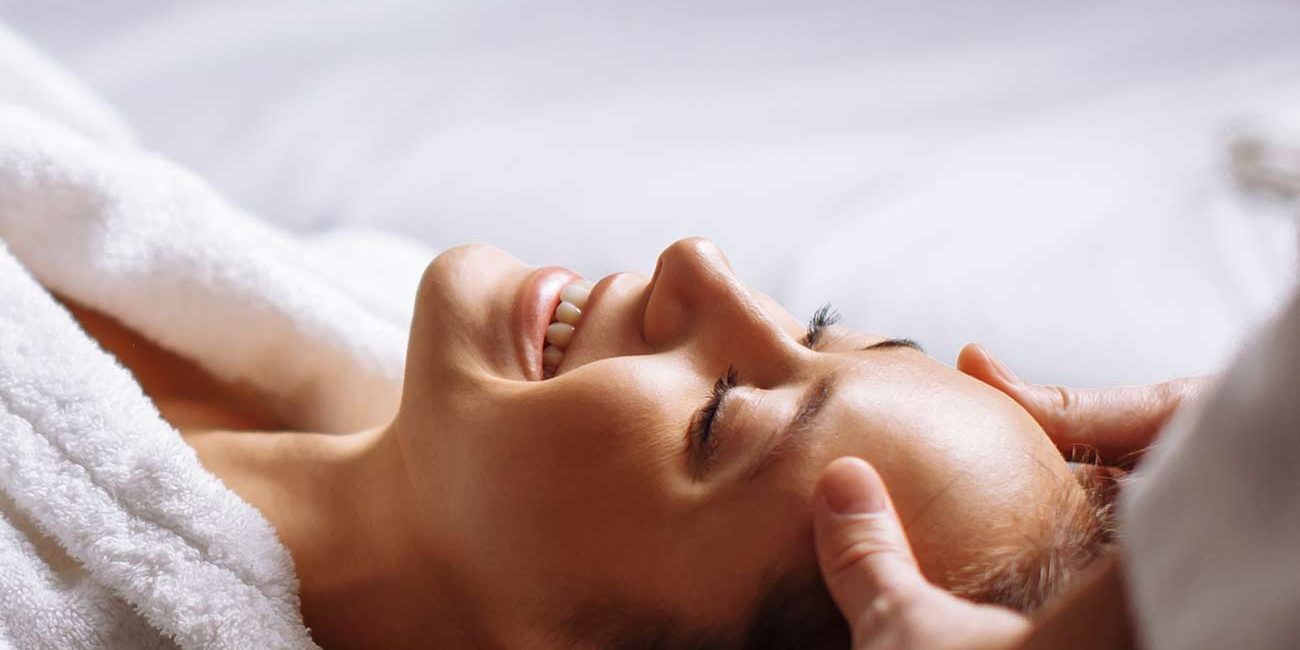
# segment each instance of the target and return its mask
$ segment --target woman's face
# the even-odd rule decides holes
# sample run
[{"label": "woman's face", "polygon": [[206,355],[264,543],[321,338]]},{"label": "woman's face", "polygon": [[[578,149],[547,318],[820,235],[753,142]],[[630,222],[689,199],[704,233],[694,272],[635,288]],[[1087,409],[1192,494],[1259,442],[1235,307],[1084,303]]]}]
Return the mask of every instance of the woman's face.
[{"label": "woman's face", "polygon": [[[810,343],[806,324],[736,278],[719,249],[704,239],[675,242],[660,255],[652,277],[626,272],[597,281],[555,376],[541,381],[541,330],[535,312],[554,310],[561,288],[578,277],[562,270],[528,268],[499,249],[474,244],[448,250],[431,263],[421,284],[410,342],[404,396],[395,426],[423,503],[428,533],[454,560],[455,579],[479,616],[492,619],[495,630],[545,625],[544,619],[597,601],[674,615],[704,626],[735,624],[753,605],[765,582],[791,571],[815,570],[810,520],[812,487],[820,471],[834,458],[854,454],[874,464],[886,480],[925,573],[942,585],[980,549],[1000,542],[1017,513],[1070,477],[1063,461],[1031,418],[1005,396],[900,342],[832,325]],[[702,412],[729,371],[734,385],[723,397],[704,441]]]}]

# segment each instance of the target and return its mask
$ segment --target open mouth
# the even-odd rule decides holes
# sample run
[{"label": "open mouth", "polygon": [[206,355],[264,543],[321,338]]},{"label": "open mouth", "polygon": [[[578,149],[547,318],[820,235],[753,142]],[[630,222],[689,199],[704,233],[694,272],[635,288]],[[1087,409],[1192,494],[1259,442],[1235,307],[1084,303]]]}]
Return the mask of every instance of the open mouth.
[{"label": "open mouth", "polygon": [[587,305],[593,285],[589,280],[579,280],[562,287],[559,296],[560,300],[553,312],[545,331],[544,339],[545,343],[541,351],[543,379],[554,377],[564,357],[565,352],[582,318],[583,311]]},{"label": "open mouth", "polygon": [[[590,283],[582,283],[581,276],[570,270],[560,267],[542,267],[532,272],[520,287],[515,306],[513,331],[517,333],[517,358],[524,375],[529,380],[539,381],[553,374],[572,336],[576,322],[572,308],[566,307],[562,310],[563,319],[575,321],[571,323],[557,320],[556,313],[562,303],[567,302],[577,310],[577,317],[581,318],[581,308],[561,295],[567,290],[570,298],[578,298],[579,290],[585,286],[589,292]],[[552,329],[552,324],[565,326]],[[548,355],[555,363],[546,362]],[[547,352],[547,348],[554,348],[553,352]],[[575,285],[578,289],[568,289]]]}]

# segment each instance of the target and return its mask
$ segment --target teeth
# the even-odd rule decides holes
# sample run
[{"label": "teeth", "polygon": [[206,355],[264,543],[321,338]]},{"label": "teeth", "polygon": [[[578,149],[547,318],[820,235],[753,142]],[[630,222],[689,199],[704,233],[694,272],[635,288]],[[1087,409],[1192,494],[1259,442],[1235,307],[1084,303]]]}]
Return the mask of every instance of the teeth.
[{"label": "teeth", "polygon": [[570,325],[576,325],[581,316],[581,309],[572,303],[566,302],[561,302],[555,311],[553,320]]},{"label": "teeth", "polygon": [[552,317],[552,323],[547,327],[545,339],[547,343],[542,352],[544,378],[553,377],[563,359],[563,352],[569,344],[589,298],[593,285],[590,281],[582,280],[564,287],[560,293],[561,300]]},{"label": "teeth", "polygon": [[557,322],[549,325],[546,331],[546,341],[561,350],[567,348],[575,329],[571,324]]},{"label": "teeth", "polygon": [[563,352],[552,345],[546,345],[543,351],[543,363],[545,368],[553,370],[558,366],[563,356]]},{"label": "teeth", "polygon": [[579,281],[579,282],[565,286],[560,295],[562,301],[570,303],[579,309],[585,308],[588,299],[593,285],[590,281]]}]

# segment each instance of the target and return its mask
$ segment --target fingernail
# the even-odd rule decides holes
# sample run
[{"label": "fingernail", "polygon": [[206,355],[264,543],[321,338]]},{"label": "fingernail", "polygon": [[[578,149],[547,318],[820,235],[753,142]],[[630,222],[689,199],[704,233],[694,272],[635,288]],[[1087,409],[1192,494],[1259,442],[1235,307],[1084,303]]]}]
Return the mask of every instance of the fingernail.
[{"label": "fingernail", "polygon": [[828,467],[821,481],[822,495],[832,512],[843,515],[876,513],[884,510],[886,503],[886,489],[878,474],[867,462],[857,458],[843,458],[835,461]]},{"label": "fingernail", "polygon": [[980,352],[988,361],[991,368],[1007,382],[1011,384],[1021,384],[1020,378],[1007,366],[985,348],[981,345],[976,344]]}]

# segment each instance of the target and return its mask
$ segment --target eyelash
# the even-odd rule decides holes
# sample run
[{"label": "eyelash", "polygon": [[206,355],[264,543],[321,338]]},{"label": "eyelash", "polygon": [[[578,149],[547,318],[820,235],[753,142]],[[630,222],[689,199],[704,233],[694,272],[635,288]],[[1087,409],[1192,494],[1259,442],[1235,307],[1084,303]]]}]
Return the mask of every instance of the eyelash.
[{"label": "eyelash", "polygon": [[807,332],[801,341],[804,346],[815,350],[825,329],[836,323],[840,320],[840,314],[828,303],[817,309],[809,322]]},{"label": "eyelash", "polygon": [[[696,456],[706,463],[712,458],[717,448],[717,441],[713,433],[713,424],[728,393],[740,383],[740,376],[735,366],[729,366],[726,372],[715,382],[707,402],[697,413],[691,425],[691,439],[698,452]],[[816,310],[809,322],[807,331],[800,343],[811,349],[815,349],[825,329],[839,321],[840,316],[828,302]]]},{"label": "eyelash", "polygon": [[693,421],[691,429],[692,439],[699,453],[698,457],[705,462],[711,459],[717,447],[717,442],[712,430],[715,419],[727,395],[740,381],[739,374],[735,366],[729,366],[725,374],[716,381],[706,404],[697,414]]}]

